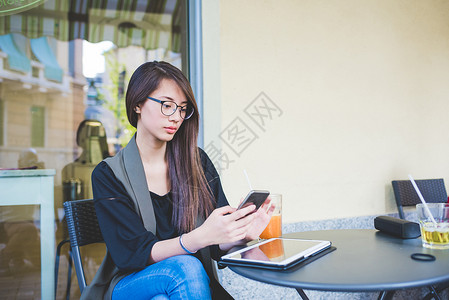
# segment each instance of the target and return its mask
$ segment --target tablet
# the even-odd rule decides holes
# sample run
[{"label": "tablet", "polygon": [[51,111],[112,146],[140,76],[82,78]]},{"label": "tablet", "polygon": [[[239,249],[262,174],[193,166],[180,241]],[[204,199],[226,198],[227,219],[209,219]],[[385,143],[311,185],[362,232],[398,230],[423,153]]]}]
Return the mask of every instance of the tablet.
[{"label": "tablet", "polygon": [[318,254],[331,247],[331,241],[278,238],[273,238],[232,252],[221,257],[220,264],[225,266],[229,265],[240,266],[258,267],[260,268],[284,270],[304,261],[313,256]]}]

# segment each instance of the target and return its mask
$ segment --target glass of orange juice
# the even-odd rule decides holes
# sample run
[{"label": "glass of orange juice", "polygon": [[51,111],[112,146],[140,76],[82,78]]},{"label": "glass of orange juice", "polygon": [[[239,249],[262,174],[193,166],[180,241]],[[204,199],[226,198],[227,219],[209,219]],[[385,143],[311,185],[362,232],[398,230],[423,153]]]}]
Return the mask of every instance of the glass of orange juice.
[{"label": "glass of orange juice", "polygon": [[271,201],[270,204],[274,204],[275,205],[275,209],[269,223],[263,232],[261,233],[260,238],[263,239],[268,239],[276,237],[280,237],[282,234],[282,195],[280,194],[270,194]]}]

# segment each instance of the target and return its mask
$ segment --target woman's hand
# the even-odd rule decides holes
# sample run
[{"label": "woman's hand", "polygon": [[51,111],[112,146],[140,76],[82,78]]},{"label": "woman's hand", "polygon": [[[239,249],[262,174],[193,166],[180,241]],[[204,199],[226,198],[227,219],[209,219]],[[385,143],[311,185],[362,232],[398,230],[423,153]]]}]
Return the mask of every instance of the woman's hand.
[{"label": "woman's hand", "polygon": [[274,204],[270,206],[271,197],[268,197],[262,206],[253,214],[254,218],[253,222],[249,225],[248,231],[245,237],[246,241],[256,240],[267,226],[270,220],[272,215],[275,208]]},{"label": "woman's hand", "polygon": [[205,246],[216,244],[227,244],[236,242],[244,239],[248,234],[248,230],[252,225],[255,217],[255,213],[251,213],[255,210],[255,205],[250,205],[250,206],[237,210],[229,206],[222,207],[214,210],[200,227],[196,229],[200,232],[201,239],[205,242]]},{"label": "woman's hand", "polygon": [[205,247],[216,244],[223,245],[234,245],[243,241],[254,219],[254,215],[255,205],[250,206],[237,210],[229,206],[222,207],[214,210],[201,226],[183,235],[182,244],[185,248],[181,248],[181,242],[180,237],[167,240],[159,241],[153,246],[149,260],[149,263],[154,263],[175,255],[185,254],[187,249],[191,252],[195,252]]}]

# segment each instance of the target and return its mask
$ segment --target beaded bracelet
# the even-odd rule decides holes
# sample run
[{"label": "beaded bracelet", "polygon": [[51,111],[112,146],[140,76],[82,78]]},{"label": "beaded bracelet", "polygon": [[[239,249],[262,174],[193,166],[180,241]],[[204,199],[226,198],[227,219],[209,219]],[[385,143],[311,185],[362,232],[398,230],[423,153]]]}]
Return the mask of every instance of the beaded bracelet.
[{"label": "beaded bracelet", "polygon": [[193,252],[189,250],[185,247],[183,243],[182,238],[184,234],[183,234],[179,237],[179,241],[180,245],[184,251],[188,253],[189,254],[193,254],[197,252],[198,251]]}]

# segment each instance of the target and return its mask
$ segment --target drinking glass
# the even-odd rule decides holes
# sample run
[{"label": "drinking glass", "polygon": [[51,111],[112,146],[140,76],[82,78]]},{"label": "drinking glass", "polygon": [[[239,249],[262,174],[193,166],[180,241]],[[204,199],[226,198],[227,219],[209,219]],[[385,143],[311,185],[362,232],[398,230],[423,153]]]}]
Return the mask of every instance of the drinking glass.
[{"label": "drinking glass", "polygon": [[275,209],[269,223],[263,232],[261,233],[260,238],[263,239],[268,239],[276,237],[280,237],[282,234],[282,195],[280,194],[272,194],[270,195],[271,199],[270,205],[275,204]]},{"label": "drinking glass", "polygon": [[423,247],[434,249],[449,249],[449,204],[445,203],[428,203],[427,205],[432,216],[435,221],[435,223],[429,215],[423,204],[417,204],[416,206],[418,219],[420,224],[422,243]]}]

